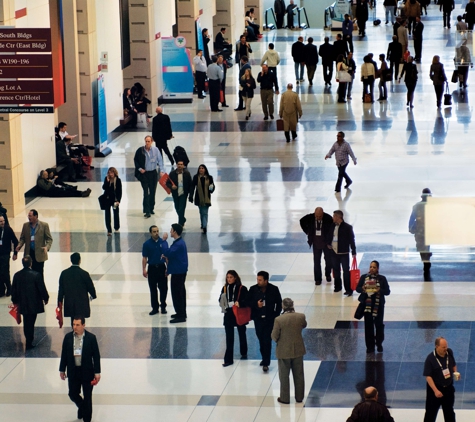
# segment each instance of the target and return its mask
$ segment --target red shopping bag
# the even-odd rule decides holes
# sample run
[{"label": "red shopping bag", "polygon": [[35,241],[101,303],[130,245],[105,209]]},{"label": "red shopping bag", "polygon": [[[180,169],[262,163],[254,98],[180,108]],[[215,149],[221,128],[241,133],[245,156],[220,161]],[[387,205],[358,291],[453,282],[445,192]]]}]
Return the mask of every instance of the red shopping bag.
[{"label": "red shopping bag", "polygon": [[11,304],[7,307],[10,309],[9,314],[16,320],[17,324],[20,324],[21,322],[21,316],[19,308],[19,305],[15,304]]},{"label": "red shopping bag", "polygon": [[360,277],[360,271],[357,267],[357,260],[355,255],[353,259],[350,270],[350,285],[352,290],[356,290]]},{"label": "red shopping bag", "polygon": [[220,90],[220,99],[219,101],[222,105],[224,102],[224,91],[222,90]]},{"label": "red shopping bag", "polygon": [[56,309],[56,319],[58,320],[59,328],[62,328],[63,324],[63,311],[62,313],[63,304],[61,303],[60,302],[58,306]]},{"label": "red shopping bag", "polygon": [[169,180],[169,175],[166,173],[164,173],[163,176],[160,177],[159,182],[159,183],[167,193],[168,194],[172,193],[171,192],[170,188],[166,185],[167,181],[170,180],[172,186],[176,186],[170,178]]}]

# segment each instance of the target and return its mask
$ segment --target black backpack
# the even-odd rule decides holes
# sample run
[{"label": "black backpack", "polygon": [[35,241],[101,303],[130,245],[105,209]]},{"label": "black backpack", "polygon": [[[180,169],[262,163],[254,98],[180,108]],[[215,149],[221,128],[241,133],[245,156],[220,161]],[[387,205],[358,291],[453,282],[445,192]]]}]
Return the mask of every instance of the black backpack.
[{"label": "black backpack", "polygon": [[173,158],[175,159],[175,163],[179,161],[183,161],[185,167],[187,167],[189,163],[189,159],[186,152],[184,148],[180,146],[176,146],[173,153]]}]

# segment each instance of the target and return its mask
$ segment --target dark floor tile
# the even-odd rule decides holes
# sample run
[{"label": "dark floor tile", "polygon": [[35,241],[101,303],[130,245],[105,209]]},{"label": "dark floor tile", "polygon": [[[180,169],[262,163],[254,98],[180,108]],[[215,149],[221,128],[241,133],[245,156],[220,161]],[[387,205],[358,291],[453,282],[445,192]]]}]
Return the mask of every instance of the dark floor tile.
[{"label": "dark floor tile", "polygon": [[423,375],[424,360],[417,362],[409,362],[405,360],[401,362],[396,384],[393,398],[389,405],[394,408],[412,408],[421,409],[425,407],[426,383],[425,377]]},{"label": "dark floor tile", "polygon": [[305,357],[306,360],[339,360],[345,352],[344,349],[346,341],[349,331],[342,329],[336,330],[314,329],[304,330],[303,335],[306,347],[307,353]]},{"label": "dark floor tile", "polygon": [[410,321],[410,329],[472,329],[472,321]]},{"label": "dark floor tile", "polygon": [[217,395],[202,395],[197,405],[198,406],[216,406],[216,405],[219,400],[221,396]]},{"label": "dark floor tile", "polygon": [[305,402],[305,407],[322,407],[322,401],[328,388],[329,384],[338,362],[334,361],[323,361],[320,365],[311,387],[308,395]]}]

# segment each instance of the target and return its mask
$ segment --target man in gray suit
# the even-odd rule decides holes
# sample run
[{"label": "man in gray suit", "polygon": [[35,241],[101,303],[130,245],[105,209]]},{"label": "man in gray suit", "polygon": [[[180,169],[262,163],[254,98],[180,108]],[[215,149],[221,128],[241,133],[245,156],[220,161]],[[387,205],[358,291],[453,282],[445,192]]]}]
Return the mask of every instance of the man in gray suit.
[{"label": "man in gray suit", "polygon": [[305,347],[302,335],[302,331],[307,325],[306,319],[304,313],[296,313],[294,309],[294,304],[291,298],[284,298],[282,304],[283,310],[283,314],[275,319],[272,334],[272,339],[277,343],[276,356],[278,360],[279,376],[281,385],[280,392],[280,397],[276,400],[283,404],[290,404],[290,385],[289,381],[290,371],[292,372],[295,388],[295,398],[297,403],[302,403],[304,396],[304,374],[303,357],[306,353]]}]

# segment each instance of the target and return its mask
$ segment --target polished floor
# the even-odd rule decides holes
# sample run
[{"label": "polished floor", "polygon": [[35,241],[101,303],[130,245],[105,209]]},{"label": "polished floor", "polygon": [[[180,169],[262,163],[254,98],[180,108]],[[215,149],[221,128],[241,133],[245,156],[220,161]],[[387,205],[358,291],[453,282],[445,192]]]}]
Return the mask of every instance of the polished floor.
[{"label": "polished floor", "polygon": [[[362,87],[357,76],[351,102],[337,104],[336,83],[325,89],[319,64],[313,88],[306,82],[296,88],[302,100],[303,116],[299,124],[297,141],[287,144],[273,121],[263,121],[259,94],[253,99],[251,120],[246,121],[244,112],[235,112],[237,67],[228,70],[227,101],[230,106],[221,113],[209,113],[209,100],[195,100],[192,105],[165,105],[165,112],[171,116],[175,138],[169,144],[185,146],[191,161],[189,167],[193,175],[201,162],[207,165],[216,182],[207,236],[201,235],[198,208],[188,203],[185,239],[189,249],[190,266],[187,280],[188,322],[173,327],[165,315],[150,316],[148,285],[141,273],[141,247],[152,223],[165,232],[177,220],[170,197],[159,188],[154,219],[144,220],[141,210],[142,189],[133,176],[133,156],[147,132],[138,130],[121,134],[111,145],[113,153],[104,159],[94,159],[95,168],[78,187],[93,189],[90,198],[64,199],[38,198],[29,203],[50,226],[55,241],[44,270],[51,303],[37,321],[35,348],[25,353],[23,332],[7,313],[8,298],[0,298],[0,421],[74,421],[76,413],[58,373],[61,340],[68,328],[58,329],[53,313],[60,272],[69,266],[69,254],[75,250],[82,254],[82,267],[91,273],[98,293],[87,328],[97,335],[103,363],[102,380],[93,393],[95,421],[284,421],[327,422],[346,419],[367,385],[376,386],[396,421],[422,421],[425,396],[424,359],[432,350],[435,337],[444,335],[453,349],[463,379],[457,385],[456,406],[457,421],[468,422],[475,419],[475,383],[471,374],[475,367],[475,289],[473,215],[474,158],[471,83],[464,94],[452,83],[453,105],[437,110],[433,87],[428,75],[433,54],[439,54],[451,79],[455,42],[454,26],[444,30],[439,9],[431,3],[425,25],[422,61],[413,110],[406,108],[405,84],[389,84],[389,101],[361,104]],[[249,360],[240,362],[237,343],[235,365],[222,369],[225,341],[218,297],[228,269],[235,269],[248,287],[255,283],[256,271],[267,270],[284,297],[293,297],[297,311],[305,313],[309,324],[304,333],[307,350],[305,361],[306,392],[303,404],[280,405],[277,363],[274,359],[266,375],[259,368],[260,356],[252,322],[248,327]],[[385,308],[386,336],[383,353],[366,355],[362,324],[352,318],[358,299],[334,294],[332,284],[313,285],[312,258],[298,220],[320,205],[328,212],[342,208],[346,221],[354,226],[359,264],[364,272],[373,258],[379,260],[392,289]],[[432,189],[436,213],[430,228],[433,255],[432,282],[423,282],[421,262],[407,225],[412,208],[424,187]],[[97,200],[106,171],[109,166],[116,166],[124,183],[120,232],[108,238]],[[264,39],[253,45],[252,65],[255,76],[267,42],[274,42],[283,59],[278,69],[280,87],[295,81],[290,46],[299,33],[283,30],[266,33]],[[345,131],[359,162],[347,169],[355,183],[340,195],[333,193],[337,172],[333,159],[323,160],[340,130]],[[366,39],[355,38],[355,58],[359,68],[366,53],[385,53],[392,34],[392,25],[384,25],[384,11],[377,7],[382,26],[368,25]],[[325,32],[318,28],[301,31],[321,45]],[[26,212],[10,220],[17,233],[26,219]],[[463,6],[458,1],[452,18],[461,12]],[[20,269],[19,261],[12,263],[12,273]]]}]

